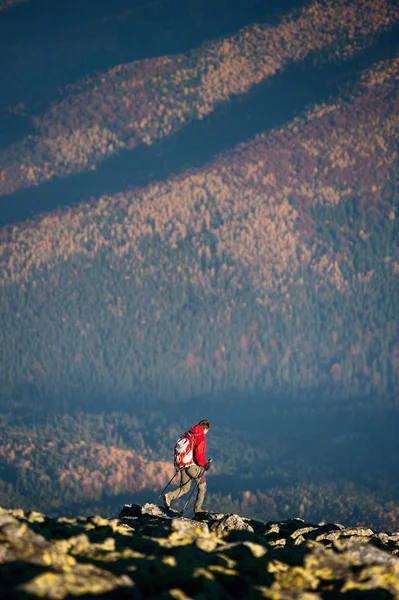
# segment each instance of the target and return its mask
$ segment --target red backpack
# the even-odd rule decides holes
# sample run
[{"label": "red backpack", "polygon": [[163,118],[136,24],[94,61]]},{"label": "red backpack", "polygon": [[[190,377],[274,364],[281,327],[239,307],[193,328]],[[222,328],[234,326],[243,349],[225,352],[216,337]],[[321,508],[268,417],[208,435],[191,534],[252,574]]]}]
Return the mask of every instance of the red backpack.
[{"label": "red backpack", "polygon": [[177,439],[174,449],[174,460],[175,466],[179,469],[189,466],[193,464],[193,437],[187,432]]}]

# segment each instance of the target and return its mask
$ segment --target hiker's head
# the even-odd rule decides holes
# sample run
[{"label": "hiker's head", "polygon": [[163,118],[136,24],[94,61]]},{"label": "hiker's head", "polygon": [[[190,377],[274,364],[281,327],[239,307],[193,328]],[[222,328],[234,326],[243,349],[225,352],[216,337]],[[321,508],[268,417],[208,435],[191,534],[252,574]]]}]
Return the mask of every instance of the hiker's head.
[{"label": "hiker's head", "polygon": [[210,427],[210,423],[208,420],[204,419],[205,420],[202,420],[198,423],[200,427],[202,427],[204,431],[204,435],[205,434],[209,431]]}]

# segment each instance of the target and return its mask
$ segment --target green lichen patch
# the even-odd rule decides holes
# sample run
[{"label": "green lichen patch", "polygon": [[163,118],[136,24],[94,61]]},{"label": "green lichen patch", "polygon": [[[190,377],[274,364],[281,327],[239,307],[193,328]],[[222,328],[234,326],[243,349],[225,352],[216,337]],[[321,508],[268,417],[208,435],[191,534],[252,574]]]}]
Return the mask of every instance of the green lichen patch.
[{"label": "green lichen patch", "polygon": [[107,571],[102,570],[92,565],[76,565],[73,570],[64,572],[55,572],[49,571],[37,576],[27,583],[17,588],[22,591],[40,598],[47,598],[55,600],[62,600],[69,596],[79,596],[101,594],[108,593],[117,590],[121,598],[126,598],[131,597],[131,589],[134,585],[133,581],[126,575],[118,577]]}]

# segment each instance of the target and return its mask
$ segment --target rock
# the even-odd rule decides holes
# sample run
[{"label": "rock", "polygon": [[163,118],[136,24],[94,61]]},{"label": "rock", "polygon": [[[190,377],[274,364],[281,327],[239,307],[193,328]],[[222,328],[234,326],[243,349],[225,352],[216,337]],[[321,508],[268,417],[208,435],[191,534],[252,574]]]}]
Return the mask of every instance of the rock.
[{"label": "rock", "polygon": [[[331,541],[339,539],[343,537],[352,537],[354,536],[359,537],[368,538],[374,534],[373,530],[366,528],[360,527],[346,528],[333,524],[327,524],[317,530],[317,534],[315,537],[316,541],[327,540]],[[323,529],[323,533],[320,533],[320,529]]]},{"label": "rock", "polygon": [[198,533],[204,534],[209,534],[209,528],[206,522],[198,523],[187,518],[174,518],[171,523],[173,531],[179,532],[179,534],[186,533],[194,534],[198,535]]},{"label": "rock", "polygon": [[278,523],[268,523],[266,524],[267,528],[263,535],[267,536],[271,535],[276,534],[276,535],[280,533],[280,527]]},{"label": "rock", "polygon": [[32,523],[36,522],[41,523],[45,522],[46,518],[43,514],[35,511],[32,511],[27,514],[27,520]]},{"label": "rock", "polygon": [[167,509],[163,507],[154,504],[148,503],[142,506],[134,504],[125,504],[122,510],[119,515],[119,518],[134,517],[148,516],[169,518],[171,519],[180,514],[180,513],[172,509]]},{"label": "rock", "polygon": [[169,515],[170,511],[170,509],[166,509],[153,504],[148,503],[143,505],[142,510],[142,515],[160,517],[164,517]]},{"label": "rock", "polygon": [[300,528],[294,531],[290,536],[293,540],[295,540],[299,537],[305,538],[304,537],[305,535],[313,531],[317,531],[317,528],[313,526],[310,526],[306,527]]},{"label": "rock", "polygon": [[57,600],[62,600],[67,597],[100,594],[106,594],[109,598],[111,592],[117,592],[114,597],[117,598],[133,599],[132,590],[134,583],[128,575],[123,575],[118,577],[107,571],[100,569],[93,565],[85,565],[76,565],[73,571],[61,572],[56,573],[50,572],[46,572],[36,577],[29,582],[20,586],[19,589],[24,592],[43,598],[47,598]]},{"label": "rock", "polygon": [[213,552],[218,546],[218,544],[216,540],[211,538],[198,537],[195,541],[196,547],[204,551],[205,552]]},{"label": "rock", "polygon": [[2,528],[6,525],[13,523],[18,523],[17,519],[10,514],[6,513],[0,513],[0,528]]},{"label": "rock", "polygon": [[99,516],[50,519],[45,515],[0,509],[0,598],[9,600],[32,597],[66,600],[77,598],[130,598],[134,600],[172,598],[184,600],[188,598],[268,598],[276,600],[313,600],[325,598],[371,597],[384,599],[399,597],[399,582],[398,533],[375,532],[368,527],[347,527],[332,523],[311,524],[300,519],[263,523],[232,514],[205,513],[198,519],[191,519],[153,504],[142,505],[124,505],[119,519],[108,519]]},{"label": "rock", "polygon": [[142,508],[140,505],[132,504],[125,504],[119,514],[119,519],[126,517],[138,517],[142,515]]},{"label": "rock", "polygon": [[231,515],[226,515],[222,518],[214,521],[210,527],[210,531],[212,531],[219,535],[222,535],[230,531],[235,530],[243,530],[248,531],[252,533],[254,532],[253,528],[238,515],[233,514]]},{"label": "rock", "polygon": [[394,567],[398,565],[398,559],[394,556],[384,551],[362,541],[355,539],[344,540],[338,540],[333,543],[333,547],[340,552],[348,554],[353,562],[365,565],[390,565]]}]

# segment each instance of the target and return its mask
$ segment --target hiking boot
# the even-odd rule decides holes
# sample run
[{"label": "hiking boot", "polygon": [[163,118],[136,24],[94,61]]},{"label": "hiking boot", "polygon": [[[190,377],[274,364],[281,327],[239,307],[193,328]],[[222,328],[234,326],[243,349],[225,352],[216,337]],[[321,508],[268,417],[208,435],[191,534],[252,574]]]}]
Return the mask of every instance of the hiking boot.
[{"label": "hiking boot", "polygon": [[163,504],[166,509],[170,509],[170,501],[168,499],[167,494],[164,494],[163,497]]}]

